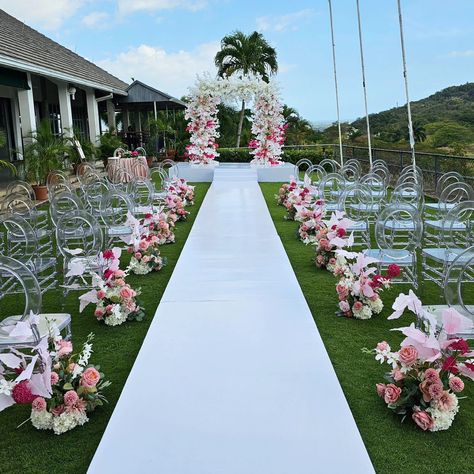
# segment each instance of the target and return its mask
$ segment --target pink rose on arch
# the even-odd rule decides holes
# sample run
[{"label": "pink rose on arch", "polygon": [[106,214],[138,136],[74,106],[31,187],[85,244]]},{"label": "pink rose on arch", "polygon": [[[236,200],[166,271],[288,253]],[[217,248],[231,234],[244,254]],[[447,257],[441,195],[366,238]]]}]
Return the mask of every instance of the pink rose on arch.
[{"label": "pink rose on arch", "polygon": [[433,420],[427,412],[419,410],[413,412],[412,417],[413,421],[424,431],[429,430],[433,428]]},{"label": "pink rose on arch", "polygon": [[384,397],[384,401],[388,404],[392,404],[396,402],[399,398],[401,394],[402,390],[400,388],[393,384],[389,384],[385,387]]},{"label": "pink rose on arch", "polygon": [[82,373],[80,384],[83,386],[91,388],[96,386],[100,379],[100,373],[93,367],[89,367]]},{"label": "pink rose on arch", "polygon": [[126,283],[125,282],[123,279],[120,278],[115,280],[115,285],[118,286],[125,286]]}]

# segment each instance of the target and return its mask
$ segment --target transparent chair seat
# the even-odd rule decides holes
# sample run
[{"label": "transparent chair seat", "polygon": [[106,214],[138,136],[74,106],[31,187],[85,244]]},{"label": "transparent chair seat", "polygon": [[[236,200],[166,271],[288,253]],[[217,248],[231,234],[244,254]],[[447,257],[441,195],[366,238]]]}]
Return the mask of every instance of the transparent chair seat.
[{"label": "transparent chair seat", "polygon": [[128,235],[132,234],[132,230],[129,226],[123,225],[119,225],[117,226],[112,226],[107,229],[108,233],[108,235],[113,236]]},{"label": "transparent chair seat", "polygon": [[160,192],[156,192],[153,194],[153,198],[154,200],[165,199],[167,195],[167,193],[166,191],[162,191]]},{"label": "transparent chair seat", "polygon": [[[30,270],[34,272],[41,273],[47,270],[56,266],[56,258],[45,258],[41,257],[39,258],[33,258],[26,260],[19,258],[17,260],[24,264]],[[19,271],[20,276],[25,273],[20,270]],[[4,272],[2,272],[2,276],[6,276]]]},{"label": "transparent chair seat", "polygon": [[398,230],[412,230],[416,227],[415,226],[414,222],[409,220],[404,221],[398,220],[387,220],[384,224],[384,225],[387,229]]},{"label": "transparent chair seat", "polygon": [[449,210],[453,208],[458,204],[456,203],[445,203],[437,202],[435,203],[425,203],[425,209],[428,209],[436,211],[447,210]]},{"label": "transparent chair seat", "polygon": [[[35,230],[35,234],[38,240],[40,240],[46,237],[51,237],[53,233],[53,231],[49,229],[44,228],[40,228],[40,229],[36,228]],[[8,234],[9,241],[14,242],[19,242],[23,241],[24,238],[20,235],[15,235],[14,233],[10,232]]]},{"label": "transparent chair seat", "polygon": [[[424,221],[425,227],[429,227],[441,230],[443,229],[443,225],[444,221],[442,220],[426,220]],[[453,230],[462,231],[467,230],[467,227],[465,223],[458,221],[454,221],[450,223],[450,228]]]},{"label": "transparent chair seat", "polygon": [[[452,248],[448,249],[444,248],[429,248],[421,250],[424,257],[428,257],[440,263],[451,263],[466,249],[460,248]],[[460,264],[463,263],[461,258]]]},{"label": "transparent chair seat", "polygon": [[414,263],[414,257],[413,253],[407,250],[399,249],[392,249],[388,250],[389,254],[380,249],[370,249],[366,252],[366,256],[377,259],[381,265],[388,265],[394,263],[400,266],[412,266]]},{"label": "transparent chair seat", "polygon": [[365,230],[365,231],[369,229],[369,223],[366,221],[356,221],[358,222],[354,222],[354,224],[346,229],[346,231],[351,232],[353,232]]},{"label": "transparent chair seat", "polygon": [[[64,313],[41,313],[37,327],[40,338],[48,337],[51,325],[55,325],[61,331],[69,327],[71,322],[71,318],[70,314]],[[21,315],[16,315],[5,318],[0,324],[0,346],[11,345],[11,346],[27,344],[29,343],[34,344],[35,342],[33,337],[29,338],[22,337],[20,341],[18,338],[10,336],[8,332],[10,328],[22,319]]]},{"label": "transparent chair seat", "polygon": [[78,263],[82,264],[85,267],[86,271],[92,271],[96,272],[101,269],[98,260],[98,258],[94,256],[87,256],[79,257],[81,256],[77,257],[72,257],[69,261],[71,265]]},{"label": "transparent chair seat", "polygon": [[380,210],[380,204],[378,203],[374,203],[368,204],[360,203],[358,204],[350,204],[350,207],[357,210],[369,212],[376,213]]}]

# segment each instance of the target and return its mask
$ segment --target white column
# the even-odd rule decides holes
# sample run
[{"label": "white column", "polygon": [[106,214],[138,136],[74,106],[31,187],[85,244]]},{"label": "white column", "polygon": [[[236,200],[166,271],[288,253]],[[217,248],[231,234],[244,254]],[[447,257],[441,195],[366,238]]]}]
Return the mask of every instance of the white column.
[{"label": "white column", "polygon": [[98,106],[93,89],[86,89],[86,99],[88,119],[89,134],[91,142],[99,146],[100,132],[100,128]]},{"label": "white column", "polygon": [[25,142],[30,141],[30,137],[32,133],[36,132],[37,127],[36,126],[35,112],[32,83],[31,78],[31,74],[27,72],[27,81],[30,88],[29,90],[18,90],[18,101],[21,120],[21,133],[25,140]]},{"label": "white column", "polygon": [[112,100],[108,100],[106,101],[107,111],[108,120],[109,132],[112,127],[116,133],[116,123],[115,108],[114,104]]},{"label": "white column", "polygon": [[71,100],[71,96],[68,91],[68,83],[64,82],[59,82],[61,83],[57,83],[58,90],[59,104],[60,109],[61,125],[62,131],[65,136],[71,137],[74,135],[73,126],[73,122]]}]

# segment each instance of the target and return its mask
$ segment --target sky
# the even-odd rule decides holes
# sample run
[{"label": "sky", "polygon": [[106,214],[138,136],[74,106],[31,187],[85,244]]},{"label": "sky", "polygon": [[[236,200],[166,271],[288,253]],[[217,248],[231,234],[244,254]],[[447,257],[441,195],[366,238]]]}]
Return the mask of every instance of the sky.
[{"label": "sky", "polygon": [[[213,60],[223,36],[237,30],[249,33],[255,30],[261,32],[278,53],[279,71],[276,77],[285,103],[296,109],[304,117],[316,123],[335,121],[336,115],[328,5],[326,0],[297,0],[292,2],[273,0],[0,0],[0,7],[41,32],[97,64],[127,82],[133,77],[177,97],[183,96],[194,82],[197,75],[207,71],[215,75]],[[412,100],[420,99],[448,86],[474,81],[474,0],[402,0],[406,43],[410,95]],[[369,111],[376,112],[405,103],[396,0],[360,0],[363,31]],[[341,119],[351,120],[364,115],[356,10],[356,0],[333,0],[333,8]]]}]

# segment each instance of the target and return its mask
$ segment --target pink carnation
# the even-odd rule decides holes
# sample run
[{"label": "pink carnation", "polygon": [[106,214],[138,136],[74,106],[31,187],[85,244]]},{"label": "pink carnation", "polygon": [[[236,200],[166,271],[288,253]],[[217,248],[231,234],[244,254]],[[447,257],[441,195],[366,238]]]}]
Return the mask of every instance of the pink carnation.
[{"label": "pink carnation", "polygon": [[458,393],[464,390],[464,383],[461,378],[455,376],[449,379],[449,385],[452,391],[456,393]]},{"label": "pink carnation", "polygon": [[12,392],[12,396],[14,400],[17,404],[28,404],[32,403],[36,396],[32,394],[31,389],[27,380],[24,380],[15,385]]},{"label": "pink carnation", "polygon": [[78,401],[79,397],[75,390],[68,390],[64,395],[64,401],[65,405],[70,406],[74,404]]},{"label": "pink carnation", "polygon": [[429,368],[425,371],[424,376],[424,380],[428,380],[430,383],[434,383],[438,381],[439,379],[439,375],[437,370],[433,368]]},{"label": "pink carnation", "polygon": [[41,397],[38,397],[34,399],[32,403],[32,409],[35,411],[42,411],[46,410],[47,405],[45,399]]},{"label": "pink carnation", "polygon": [[59,375],[55,372],[51,372],[51,385],[54,385],[58,383],[59,379]]}]

